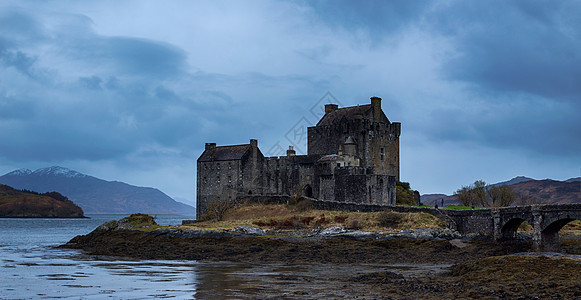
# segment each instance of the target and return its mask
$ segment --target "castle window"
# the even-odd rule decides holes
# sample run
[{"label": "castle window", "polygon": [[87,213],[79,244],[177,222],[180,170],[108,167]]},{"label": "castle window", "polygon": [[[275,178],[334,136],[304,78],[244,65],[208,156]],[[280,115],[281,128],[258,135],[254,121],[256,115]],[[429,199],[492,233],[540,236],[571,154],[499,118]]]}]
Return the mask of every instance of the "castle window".
[{"label": "castle window", "polygon": [[337,167],[341,167],[341,164],[339,163],[337,163]]},{"label": "castle window", "polygon": [[220,167],[220,163],[217,163],[217,168],[219,171]]},{"label": "castle window", "polygon": [[220,177],[221,176],[217,175],[217,182],[220,183]]},{"label": "castle window", "polygon": [[228,176],[228,182],[231,183],[232,181],[232,177],[230,176]]},{"label": "castle window", "polygon": [[383,162],[384,158],[384,148],[380,148],[380,158]]},{"label": "castle window", "polygon": [[207,170],[208,168],[207,164],[204,164],[204,170]]}]

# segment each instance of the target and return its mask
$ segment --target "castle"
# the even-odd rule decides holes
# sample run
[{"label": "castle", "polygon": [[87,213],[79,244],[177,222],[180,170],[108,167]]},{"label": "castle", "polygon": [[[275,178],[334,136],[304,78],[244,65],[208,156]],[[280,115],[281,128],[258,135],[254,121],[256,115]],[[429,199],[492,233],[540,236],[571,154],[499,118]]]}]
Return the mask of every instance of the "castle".
[{"label": "castle", "polygon": [[292,146],[287,151],[287,155],[279,157],[265,157],[259,149],[257,140],[251,139],[249,144],[224,146],[218,146],[214,143],[206,143],[205,150],[197,161],[197,217],[202,216],[213,201],[237,201],[240,197],[286,195],[300,195],[326,201],[364,204],[395,205],[396,183],[399,179],[399,139],[402,123],[389,121],[381,108],[381,98],[371,97],[371,104],[340,108],[335,104],[325,104],[325,114],[314,127],[307,127],[307,155],[297,155]]}]

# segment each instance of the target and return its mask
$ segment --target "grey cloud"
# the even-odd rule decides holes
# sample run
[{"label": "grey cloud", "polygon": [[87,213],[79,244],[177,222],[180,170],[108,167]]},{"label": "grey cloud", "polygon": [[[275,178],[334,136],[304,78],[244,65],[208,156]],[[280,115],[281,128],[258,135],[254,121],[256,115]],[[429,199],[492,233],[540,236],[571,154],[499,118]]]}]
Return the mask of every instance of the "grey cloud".
[{"label": "grey cloud", "polygon": [[555,106],[548,100],[527,101],[516,101],[512,103],[499,104],[481,108],[471,112],[459,109],[435,110],[427,123],[432,124],[424,133],[427,138],[435,142],[450,141],[461,143],[471,143],[504,150],[511,149],[527,155],[542,156],[552,156],[564,158],[580,157],[581,151],[581,140],[575,137],[581,136],[581,128],[577,109],[568,105]]},{"label": "grey cloud", "polygon": [[416,21],[430,5],[429,2],[400,0],[384,1],[358,1],[340,0],[336,1],[328,0],[322,1],[308,1],[307,4],[313,8],[315,12],[323,21],[332,26],[342,28],[351,31],[363,30],[369,33],[369,37],[378,42],[383,40],[388,34],[392,34]]},{"label": "grey cloud", "polygon": [[496,1],[493,6],[488,2],[466,2],[460,1],[432,15],[427,23],[436,25],[429,29],[448,35],[454,41],[456,54],[453,58],[443,65],[442,70],[450,79],[469,82],[485,90],[496,90],[502,92],[528,93],[563,100],[578,99],[581,94],[581,57],[578,52],[581,47],[581,22],[578,17],[581,12],[581,5],[572,2],[508,1]]},{"label": "grey cloud", "polygon": [[103,80],[100,77],[96,76],[92,76],[88,77],[81,77],[79,78],[79,82],[84,86],[90,89],[97,90],[101,89],[101,84]]}]

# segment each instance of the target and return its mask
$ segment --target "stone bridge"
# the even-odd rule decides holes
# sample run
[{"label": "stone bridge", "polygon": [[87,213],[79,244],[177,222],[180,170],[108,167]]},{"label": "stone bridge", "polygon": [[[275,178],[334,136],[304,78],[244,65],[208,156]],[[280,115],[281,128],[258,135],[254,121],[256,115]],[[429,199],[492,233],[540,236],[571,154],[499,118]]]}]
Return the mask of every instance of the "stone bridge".
[{"label": "stone bridge", "polygon": [[495,240],[510,239],[515,237],[520,224],[526,221],[533,227],[533,241],[536,249],[545,251],[558,250],[560,245],[559,230],[568,223],[574,220],[581,220],[581,203],[573,204],[537,205],[483,209],[461,210],[439,210],[450,217],[453,222],[452,227],[462,233],[477,233],[492,236]]}]

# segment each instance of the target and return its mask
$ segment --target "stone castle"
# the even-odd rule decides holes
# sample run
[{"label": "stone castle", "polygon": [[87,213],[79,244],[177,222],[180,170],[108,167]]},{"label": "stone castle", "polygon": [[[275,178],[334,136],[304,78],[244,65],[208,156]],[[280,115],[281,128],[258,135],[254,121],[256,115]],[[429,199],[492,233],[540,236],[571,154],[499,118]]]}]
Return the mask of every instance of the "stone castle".
[{"label": "stone castle", "polygon": [[254,196],[280,196],[299,195],[325,201],[362,204],[395,205],[396,183],[399,179],[399,139],[402,123],[389,121],[381,108],[381,98],[373,97],[370,104],[340,108],[335,104],[325,104],[325,114],[315,126],[309,127],[307,133],[307,155],[297,155],[292,146],[287,151],[287,155],[280,157],[265,157],[259,149],[257,140],[251,139],[249,144],[224,146],[218,146],[214,143],[206,143],[205,150],[197,161],[197,217],[202,216],[213,201],[236,201],[243,197]]}]

